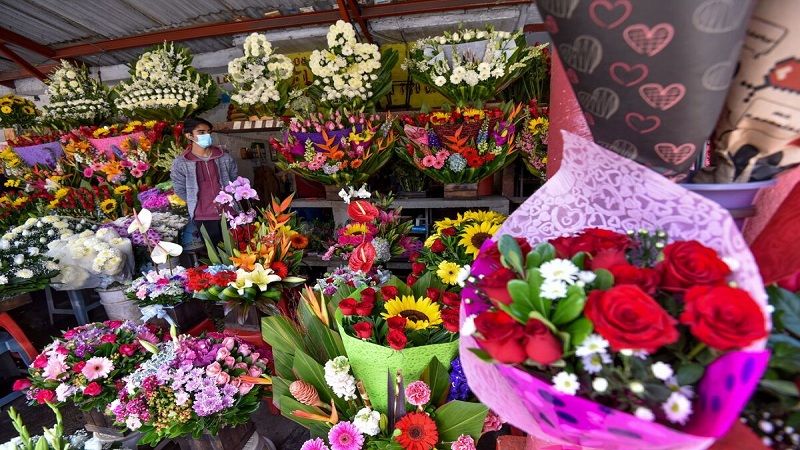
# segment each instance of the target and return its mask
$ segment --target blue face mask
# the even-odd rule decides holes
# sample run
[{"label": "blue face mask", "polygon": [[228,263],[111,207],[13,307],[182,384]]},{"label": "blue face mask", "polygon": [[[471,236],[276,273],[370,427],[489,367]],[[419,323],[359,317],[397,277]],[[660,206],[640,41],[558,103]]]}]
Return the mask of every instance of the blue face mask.
[{"label": "blue face mask", "polygon": [[203,134],[198,136],[196,142],[199,146],[203,148],[207,148],[212,145],[212,136],[209,134]]}]

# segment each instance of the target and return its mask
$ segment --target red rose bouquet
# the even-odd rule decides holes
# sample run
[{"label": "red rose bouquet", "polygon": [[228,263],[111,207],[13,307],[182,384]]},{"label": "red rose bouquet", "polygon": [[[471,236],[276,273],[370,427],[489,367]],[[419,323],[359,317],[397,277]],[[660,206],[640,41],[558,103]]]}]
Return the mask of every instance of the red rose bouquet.
[{"label": "red rose bouquet", "polygon": [[128,321],[105,321],[86,325],[71,329],[43,349],[42,353],[35,358],[29,372],[29,379],[17,381],[16,388],[28,388],[27,396],[34,403],[73,401],[81,409],[102,411],[117,397],[122,379],[133,372],[149,355],[142,343],[157,344],[160,340],[160,331],[151,325],[138,325]]}]

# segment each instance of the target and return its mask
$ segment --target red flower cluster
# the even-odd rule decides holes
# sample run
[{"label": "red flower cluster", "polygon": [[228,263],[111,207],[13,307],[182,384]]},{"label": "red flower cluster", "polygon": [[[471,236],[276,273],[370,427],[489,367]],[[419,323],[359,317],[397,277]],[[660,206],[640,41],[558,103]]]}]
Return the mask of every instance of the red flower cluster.
[{"label": "red flower cluster", "polygon": [[227,286],[231,282],[236,280],[236,272],[224,270],[213,274],[208,271],[208,267],[204,265],[187,269],[186,273],[187,277],[187,288],[193,292],[199,292],[215,286],[223,288]]},{"label": "red flower cluster", "polygon": [[440,302],[443,306],[440,313],[443,321],[444,328],[453,333],[459,332],[459,313],[461,301],[460,295],[456,293],[430,288],[426,289],[426,296],[435,301]]},{"label": "red flower cluster", "polygon": [[527,358],[543,365],[548,365],[560,359],[562,354],[562,344],[540,320],[530,319],[524,326],[503,311],[497,310],[482,313],[475,318],[475,327],[481,336],[477,339],[483,349],[489,353],[494,359],[502,363],[511,364],[523,363]]}]

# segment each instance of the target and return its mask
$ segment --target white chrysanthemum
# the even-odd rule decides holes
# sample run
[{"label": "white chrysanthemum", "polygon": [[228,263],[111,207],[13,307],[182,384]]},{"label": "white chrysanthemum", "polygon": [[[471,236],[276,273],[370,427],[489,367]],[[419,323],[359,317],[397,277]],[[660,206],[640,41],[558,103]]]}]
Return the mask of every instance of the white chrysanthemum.
[{"label": "white chrysanthemum", "polygon": [[688,420],[692,413],[692,406],[689,399],[678,392],[674,392],[661,407],[666,415],[668,420],[673,423],[684,424]]},{"label": "white chrysanthemum", "polygon": [[554,259],[544,263],[539,268],[540,273],[545,280],[553,280],[562,281],[566,283],[572,284],[576,279],[580,270],[572,261],[564,259]]},{"label": "white chrysanthemum", "polygon": [[593,390],[599,393],[601,393],[605,392],[608,388],[609,384],[607,380],[606,379],[601,377],[598,377],[593,380],[592,385]]},{"label": "white chrysanthemum", "polygon": [[34,274],[32,270],[30,269],[20,269],[22,270],[18,270],[15,274],[15,276],[20,277],[18,278],[28,279],[32,278]]},{"label": "white chrysanthemum", "polygon": [[671,366],[665,363],[659,361],[651,365],[651,370],[653,374],[657,379],[665,381],[669,379],[673,376],[674,372]]},{"label": "white chrysanthemum", "polygon": [[552,379],[554,389],[560,392],[570,395],[575,395],[580,387],[577,375],[563,371],[555,375]]},{"label": "white chrysanthemum", "polygon": [[609,343],[608,341],[598,334],[591,334],[585,338],[576,350],[576,356],[581,357],[587,356],[596,353],[606,353]]},{"label": "white chrysanthemum", "polygon": [[550,280],[545,280],[542,284],[540,288],[540,296],[545,299],[555,300],[560,299],[566,297],[567,293],[567,285],[562,281],[552,279]]},{"label": "white chrysanthemum", "polygon": [[380,413],[371,409],[372,408],[365,407],[358,411],[354,417],[353,421],[353,425],[362,433],[369,436],[375,436],[380,433]]}]

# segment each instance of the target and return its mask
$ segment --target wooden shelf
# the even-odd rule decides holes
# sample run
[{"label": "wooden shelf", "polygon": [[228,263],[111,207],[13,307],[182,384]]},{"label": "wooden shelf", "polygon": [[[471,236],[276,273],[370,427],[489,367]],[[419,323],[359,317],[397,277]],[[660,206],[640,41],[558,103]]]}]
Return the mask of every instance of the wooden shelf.
[{"label": "wooden shelf", "polygon": [[236,133],[259,132],[268,132],[279,131],[283,126],[283,121],[279,118],[269,118],[271,119],[257,120],[231,121],[218,123],[214,125],[214,131],[220,133]]}]

